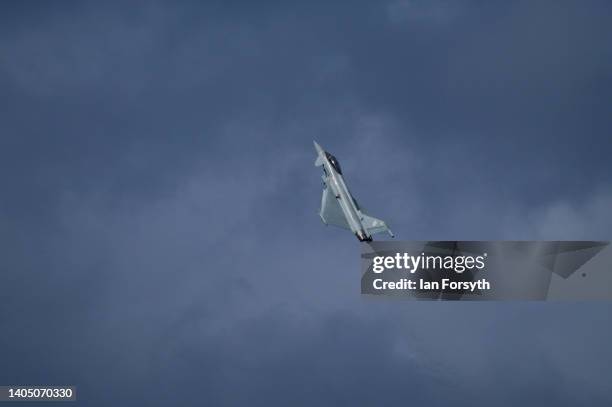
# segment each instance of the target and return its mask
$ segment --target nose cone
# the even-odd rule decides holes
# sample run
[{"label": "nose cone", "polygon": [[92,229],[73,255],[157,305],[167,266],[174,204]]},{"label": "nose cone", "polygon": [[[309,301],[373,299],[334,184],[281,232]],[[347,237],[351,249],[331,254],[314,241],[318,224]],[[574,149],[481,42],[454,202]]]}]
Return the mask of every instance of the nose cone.
[{"label": "nose cone", "polygon": [[317,153],[323,153],[324,151],[320,145],[315,141],[313,141],[315,149],[316,149]]}]

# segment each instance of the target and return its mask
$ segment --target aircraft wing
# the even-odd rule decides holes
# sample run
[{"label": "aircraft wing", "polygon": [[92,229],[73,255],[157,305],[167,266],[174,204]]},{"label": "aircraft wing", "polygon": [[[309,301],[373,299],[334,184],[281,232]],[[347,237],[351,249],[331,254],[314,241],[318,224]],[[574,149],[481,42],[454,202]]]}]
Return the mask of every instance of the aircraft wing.
[{"label": "aircraft wing", "polygon": [[377,233],[386,232],[392,237],[395,237],[384,221],[381,220],[362,213],[363,217],[362,223],[369,233],[373,235]]},{"label": "aircraft wing", "polygon": [[329,192],[329,188],[326,187],[323,191],[320,214],[320,216],[324,223],[335,226],[350,230],[350,227],[342,210],[337,200],[332,193]]}]

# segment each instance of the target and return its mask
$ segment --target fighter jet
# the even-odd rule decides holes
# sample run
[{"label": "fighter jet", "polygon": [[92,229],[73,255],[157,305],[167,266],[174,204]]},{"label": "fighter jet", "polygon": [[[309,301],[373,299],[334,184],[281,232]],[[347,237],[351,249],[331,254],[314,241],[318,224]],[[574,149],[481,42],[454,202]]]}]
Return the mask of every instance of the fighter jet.
[{"label": "fighter jet", "polygon": [[322,176],[324,186],[320,212],[319,214],[323,222],[327,225],[331,225],[350,230],[361,241],[372,241],[372,235],[386,231],[391,237],[395,237],[384,221],[370,216],[362,212],[361,208],[348,189],[343,177],[341,168],[337,159],[331,154],[327,152],[315,141],[314,145],[317,152],[317,157],[315,162],[315,166],[322,166],[324,174]]}]

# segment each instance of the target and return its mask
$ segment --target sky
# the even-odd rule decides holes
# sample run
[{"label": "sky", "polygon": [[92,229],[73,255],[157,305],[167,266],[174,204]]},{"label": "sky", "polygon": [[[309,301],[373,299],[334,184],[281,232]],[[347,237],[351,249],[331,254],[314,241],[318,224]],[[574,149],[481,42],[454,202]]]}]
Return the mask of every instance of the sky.
[{"label": "sky", "polygon": [[360,243],[346,231],[323,226],[318,216],[322,186],[312,141],[316,140],[339,159],[352,192],[369,214],[384,219],[401,240],[571,239],[604,240],[612,239],[612,116],[609,109],[612,96],[612,6],[606,1],[565,2],[493,1],[489,2],[395,0],[339,2],[88,2],[3,2],[0,6],[0,180],[0,385],[75,385],[82,405],[392,405],[403,403],[426,406],[611,405],[612,303],[451,303],[375,301],[360,296]]}]

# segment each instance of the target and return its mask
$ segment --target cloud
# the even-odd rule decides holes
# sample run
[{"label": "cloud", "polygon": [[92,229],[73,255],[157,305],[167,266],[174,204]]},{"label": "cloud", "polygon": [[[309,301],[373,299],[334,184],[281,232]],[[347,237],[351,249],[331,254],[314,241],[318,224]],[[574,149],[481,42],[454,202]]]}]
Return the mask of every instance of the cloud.
[{"label": "cloud", "polygon": [[[1,383],[75,383],[82,402],[89,405],[246,404],[388,404],[406,402],[431,405],[577,404],[610,405],[605,378],[610,377],[609,307],[604,304],[446,304],[367,301],[359,295],[359,243],[344,231],[325,227],[317,218],[321,189],[319,169],[314,167],[313,138],[339,158],[352,191],[370,214],[387,220],[400,239],[605,238],[609,231],[609,113],[597,102],[606,99],[605,82],[605,62],[595,50],[581,55],[589,59],[554,76],[551,85],[580,77],[555,95],[532,91],[523,77],[507,82],[513,67],[488,60],[491,49],[483,37],[504,38],[509,60],[521,60],[521,73],[550,66],[545,57],[532,59],[516,36],[531,9],[512,6],[512,16],[494,5],[478,13],[445,3],[398,2],[391,6],[358,4],[350,10],[335,4],[233,6],[157,5],[130,10],[97,5],[0,13],[6,59],[0,61],[1,105],[6,113],[1,123],[4,194],[0,203],[0,241],[5,249],[0,264]],[[598,19],[595,31],[565,13],[587,42],[607,30]],[[566,29],[553,14],[542,29]],[[564,111],[564,100],[578,103]],[[593,47],[605,55],[599,41]]]},{"label": "cloud", "polygon": [[535,234],[542,239],[577,240],[603,240],[610,239],[610,232],[612,228],[612,218],[611,214],[612,202],[612,190],[600,190],[588,196],[578,198],[572,201],[561,201],[555,202],[543,209],[537,211],[530,217],[535,229]]},{"label": "cloud", "polygon": [[413,0],[399,0],[388,3],[387,10],[387,15],[392,24],[445,24],[458,17],[460,13],[460,8],[456,3],[442,0],[431,1]]}]

